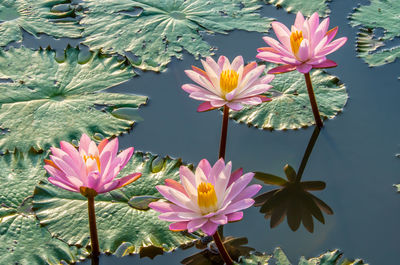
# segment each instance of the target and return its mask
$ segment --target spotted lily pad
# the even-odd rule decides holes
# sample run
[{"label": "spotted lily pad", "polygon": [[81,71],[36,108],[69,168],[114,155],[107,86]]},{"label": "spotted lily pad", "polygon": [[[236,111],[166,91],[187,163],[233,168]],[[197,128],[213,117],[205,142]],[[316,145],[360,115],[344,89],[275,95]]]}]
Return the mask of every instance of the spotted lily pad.
[{"label": "spotted lily pad", "polygon": [[[151,246],[159,247],[166,251],[171,251],[181,245],[195,241],[198,237],[193,234],[181,232],[173,232],[169,230],[169,223],[158,219],[158,212],[151,209],[141,209],[131,206],[130,198],[141,196],[149,196],[156,197],[160,196],[155,186],[163,183],[166,178],[179,180],[179,168],[182,163],[180,159],[172,159],[168,157],[162,159],[163,166],[157,170],[153,170],[152,163],[157,157],[151,154],[135,153],[127,165],[119,175],[123,176],[133,172],[142,172],[141,178],[119,190],[124,194],[115,199],[115,195],[107,194],[100,195],[95,198],[97,225],[101,251],[106,252],[115,252],[120,246],[124,255],[139,252],[141,248]],[[34,197],[34,210],[41,223],[55,236],[72,245],[86,246],[89,242],[89,233],[87,211],[87,199],[79,194],[65,191],[46,182],[37,186]]]},{"label": "spotted lily pad", "polygon": [[[284,253],[281,248],[277,247],[274,251],[273,255],[263,254],[256,252],[251,253],[250,255],[245,257],[241,257],[238,264],[243,265],[263,265],[270,264],[283,265],[290,265],[292,264]],[[342,254],[338,249],[333,251],[329,251],[323,254],[318,257],[307,259],[305,257],[301,257],[298,265],[368,265],[359,259],[353,260],[351,261],[347,259],[341,260]]]},{"label": "spotted lily pad", "polygon": [[287,12],[296,13],[299,11],[301,11],[303,15],[308,16],[312,15],[315,12],[319,12],[317,13],[321,16],[326,16],[329,14],[330,10],[329,10],[327,2],[331,0],[263,0],[266,2],[270,4],[272,4],[278,7],[283,7]]},{"label": "spotted lily pad", "polygon": [[[365,60],[368,65],[374,67],[394,62],[398,58],[400,58],[400,43],[394,39],[400,37],[400,16],[398,15],[400,12],[400,2],[396,0],[371,0],[369,5],[365,5],[358,7],[350,17],[352,27],[361,26],[360,32],[358,33],[357,46],[358,55]],[[376,29],[383,29],[383,36],[376,36]]]},{"label": "spotted lily pad", "polygon": [[0,166],[2,170],[0,173],[0,250],[0,264],[20,264],[24,265],[59,264],[61,260],[71,263],[75,262],[83,258],[85,253],[75,247],[70,247],[64,242],[58,239],[53,238],[46,228],[41,227],[38,221],[32,211],[32,197],[35,185],[39,180],[45,176],[45,172],[43,168],[43,155],[37,155],[25,157],[19,154],[8,154],[0,157]]},{"label": "spotted lily pad", "polygon": [[107,51],[122,54],[127,54],[132,64],[139,68],[158,71],[163,69],[170,62],[171,57],[182,58],[182,51],[185,50],[196,57],[205,56],[212,54],[212,48],[203,38],[201,32],[226,34],[230,30],[238,29],[250,31],[266,32],[270,25],[271,19],[260,17],[258,10],[261,6],[257,0],[225,0],[215,1],[193,0],[167,0],[163,1],[145,0],[136,1],[130,0],[97,1],[92,0],[84,0],[82,4],[84,9],[80,23],[84,28],[84,43],[95,49],[101,48]]},{"label": "spotted lily pad", "polygon": [[78,23],[75,19],[75,9],[70,0],[37,0],[33,1],[29,0],[4,0],[0,2],[0,46],[4,46],[13,41],[22,41],[22,29],[36,36],[39,33],[43,33],[57,37],[62,37],[77,38],[81,36],[81,29]]},{"label": "spotted lily pad", "polygon": [[0,78],[4,80],[0,84],[0,127],[3,131],[0,135],[0,150],[28,150],[32,147],[37,150],[47,148],[51,145],[56,145],[61,140],[70,140],[79,138],[83,132],[92,136],[99,133],[106,137],[123,133],[131,128],[134,121],[112,115],[112,111],[121,107],[137,108],[142,104],[146,104],[146,97],[142,96],[100,92],[103,90],[128,80],[134,75],[132,68],[124,62],[119,61],[114,57],[106,56],[100,53],[83,54],[79,49],[68,47],[63,56],[55,57],[55,52],[49,49],[34,51],[23,47],[18,49],[12,48],[8,51],[0,51]]},{"label": "spotted lily pad", "polygon": [[[288,129],[297,129],[315,124],[305,82],[303,75],[296,71],[277,75],[271,83],[272,87],[266,95],[273,100],[256,106],[246,106],[240,111],[230,111],[230,118],[257,128],[281,130]],[[314,69],[311,73],[311,77],[318,106],[321,117],[331,119],[341,112],[345,105],[348,97],[345,86],[340,82],[338,78],[323,71]]]}]

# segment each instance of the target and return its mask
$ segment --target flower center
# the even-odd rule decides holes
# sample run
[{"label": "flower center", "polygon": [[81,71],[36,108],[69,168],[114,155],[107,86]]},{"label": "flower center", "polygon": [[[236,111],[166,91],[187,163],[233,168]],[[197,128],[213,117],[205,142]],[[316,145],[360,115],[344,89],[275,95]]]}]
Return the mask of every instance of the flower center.
[{"label": "flower center", "polygon": [[198,192],[198,205],[202,214],[204,214],[204,215],[217,210],[217,198],[214,187],[211,183],[207,183],[203,182],[198,186],[197,190]]},{"label": "flower center", "polygon": [[294,31],[296,32],[292,32],[290,38],[290,42],[292,50],[295,55],[298,53],[300,45],[303,39],[303,36],[302,31]]},{"label": "flower center", "polygon": [[[98,170],[96,171],[101,172],[101,170],[100,161],[98,156],[88,155],[83,155],[83,158],[85,162],[88,172]],[[96,167],[97,165],[97,169]]]},{"label": "flower center", "polygon": [[230,92],[237,87],[238,83],[238,79],[239,75],[235,70],[225,70],[221,72],[220,77],[220,84],[221,92],[225,95]]}]

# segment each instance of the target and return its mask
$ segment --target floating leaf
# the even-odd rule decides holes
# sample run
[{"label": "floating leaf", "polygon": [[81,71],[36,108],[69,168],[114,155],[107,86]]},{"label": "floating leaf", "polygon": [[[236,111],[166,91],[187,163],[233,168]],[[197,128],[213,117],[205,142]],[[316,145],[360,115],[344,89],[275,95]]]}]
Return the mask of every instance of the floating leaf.
[{"label": "floating leaf", "polygon": [[79,38],[81,35],[81,28],[75,18],[75,7],[72,5],[70,0],[37,0],[33,1],[29,0],[4,0],[0,2],[0,46],[4,46],[13,41],[22,41],[22,29],[33,35],[37,36],[38,33],[43,33],[57,37]]},{"label": "floating leaf", "polygon": [[[378,66],[393,62],[400,57],[400,43],[396,42],[394,46],[392,42],[396,37],[400,37],[400,18],[398,15],[400,12],[400,2],[397,0],[370,0],[371,4],[358,7],[350,17],[352,27],[361,26],[360,32],[358,33],[357,46],[358,55],[366,61],[371,66]],[[376,29],[383,29],[384,31],[383,36],[377,37],[375,35]],[[385,47],[390,43],[392,47]]]},{"label": "floating leaf", "polygon": [[[292,264],[289,260],[286,255],[281,248],[277,247],[274,251],[274,255],[269,255],[264,253],[252,252],[249,256],[241,257],[240,262],[237,264],[244,265],[265,265],[269,264],[284,265],[290,265]],[[301,257],[298,265],[368,265],[359,259],[352,261],[347,259],[341,260],[342,254],[338,249],[333,251],[329,251],[323,254],[318,257],[308,259]]]},{"label": "floating leaf", "polygon": [[296,13],[299,11],[301,11],[303,15],[307,16],[311,16],[314,12],[319,12],[317,13],[321,16],[327,16],[330,12],[330,11],[327,4],[327,2],[331,0],[263,0],[266,2],[270,4],[272,4],[280,8],[284,8],[287,12]]},{"label": "floating leaf", "polygon": [[80,23],[84,26],[84,43],[94,49],[104,49],[109,52],[113,52],[127,55],[133,65],[142,69],[158,71],[163,69],[170,61],[171,57],[182,58],[182,51],[185,50],[196,57],[205,56],[212,54],[212,48],[202,37],[201,32],[226,34],[230,30],[238,29],[250,31],[266,32],[270,25],[271,19],[259,17],[258,10],[261,6],[257,0],[225,0],[215,1],[193,0],[167,0],[163,1],[145,0],[138,1],[128,0],[106,1],[84,0],[82,4],[84,9]]},{"label": "floating leaf", "polygon": [[[124,255],[139,252],[142,247],[154,246],[159,247],[166,251],[171,251],[181,245],[197,240],[197,236],[187,233],[169,231],[169,223],[158,219],[158,212],[151,209],[147,210],[140,210],[131,206],[127,201],[117,201],[108,193],[97,196],[95,201],[97,224],[100,247],[103,252],[114,252],[121,246],[117,253]],[[71,245],[77,245],[86,246],[89,242],[89,235],[87,211],[87,199],[80,194],[66,191],[47,183],[43,183],[37,186],[34,197],[34,210],[42,225],[48,228],[51,233]],[[121,176],[134,172],[142,172],[141,178],[133,183],[128,185],[121,189],[127,199],[136,196],[150,196],[155,197],[160,195],[154,186],[164,183],[165,178],[179,180],[179,168],[182,164],[181,159],[172,159],[166,156],[163,168],[156,173],[152,172],[151,165],[156,156],[149,154],[135,153],[124,169],[120,172]]]},{"label": "floating leaf", "polygon": [[0,254],[0,264],[20,264],[24,265],[59,264],[61,260],[71,263],[75,262],[83,258],[83,252],[75,247],[70,248],[66,243],[60,240],[53,238],[46,228],[41,227],[38,221],[32,211],[32,197],[35,184],[44,177],[45,173],[43,166],[43,155],[36,155],[24,156],[19,153],[15,154],[8,154],[0,156],[0,166],[2,169],[0,173]]},{"label": "floating leaf", "polygon": [[8,82],[0,82],[0,122],[3,132],[0,136],[0,148],[4,150],[28,150],[32,147],[37,150],[44,149],[57,144],[61,140],[69,141],[79,138],[81,134],[85,133],[91,136],[108,137],[120,134],[130,129],[134,122],[130,120],[120,119],[109,113],[121,107],[137,108],[146,102],[146,97],[142,96],[100,92],[103,90],[128,80],[134,75],[132,68],[112,57],[97,53],[90,53],[89,58],[79,62],[82,52],[78,49],[69,47],[62,58],[57,61],[55,57],[55,52],[47,49],[35,51],[23,47],[18,49],[12,48],[8,51],[0,51],[0,77]]},{"label": "floating leaf", "polygon": [[392,185],[396,188],[397,188],[397,192],[400,192],[400,184],[396,184]]},{"label": "floating leaf", "polygon": [[[277,75],[271,83],[272,87],[266,95],[273,100],[256,106],[245,106],[241,111],[230,111],[230,118],[257,128],[281,130],[286,129],[297,129],[315,124],[304,78],[304,76],[296,71]],[[321,117],[332,119],[342,110],[346,103],[348,97],[345,86],[340,82],[338,78],[320,70],[312,70],[311,77],[318,106]]]}]

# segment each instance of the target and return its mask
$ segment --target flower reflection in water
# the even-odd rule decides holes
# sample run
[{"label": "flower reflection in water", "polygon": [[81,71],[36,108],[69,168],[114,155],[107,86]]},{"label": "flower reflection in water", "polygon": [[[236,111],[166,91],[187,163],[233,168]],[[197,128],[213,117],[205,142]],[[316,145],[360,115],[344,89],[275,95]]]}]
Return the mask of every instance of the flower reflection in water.
[{"label": "flower reflection in water", "polygon": [[333,210],[324,202],[309,192],[326,189],[325,182],[319,181],[305,181],[301,182],[301,178],[309,157],[312,151],[316,141],[319,135],[320,129],[316,126],[302,160],[301,164],[297,173],[290,165],[285,165],[284,170],[286,179],[270,174],[259,172],[254,177],[269,185],[281,186],[278,188],[260,195],[255,198],[255,207],[261,207],[260,211],[266,219],[271,219],[270,224],[271,229],[277,226],[287,217],[287,221],[290,228],[295,232],[299,227],[301,222],[308,231],[312,233],[314,229],[313,217],[322,223],[326,223],[322,211],[329,215],[333,215]]}]

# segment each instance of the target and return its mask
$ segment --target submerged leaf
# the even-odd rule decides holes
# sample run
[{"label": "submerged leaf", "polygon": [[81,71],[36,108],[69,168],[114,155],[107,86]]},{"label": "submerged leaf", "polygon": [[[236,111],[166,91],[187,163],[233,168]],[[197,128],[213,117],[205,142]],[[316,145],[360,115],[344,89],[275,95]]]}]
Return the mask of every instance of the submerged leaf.
[{"label": "submerged leaf", "polygon": [[[315,124],[315,122],[310,104],[304,77],[301,73],[296,71],[288,73],[276,75],[274,80],[270,83],[273,87],[265,94],[273,100],[256,106],[245,106],[241,111],[230,111],[230,118],[242,123],[262,129],[273,129],[277,130],[292,129],[297,129]],[[345,86],[340,82],[338,78],[320,70],[313,70],[311,73],[311,78],[313,85],[316,99],[321,117],[331,119],[341,112],[345,105],[348,97]]]},{"label": "submerged leaf", "polygon": [[[100,239],[100,249],[104,252],[114,252],[118,249],[119,255],[139,253],[142,247],[154,246],[161,248],[165,251],[171,251],[183,244],[194,242],[199,237],[188,233],[174,232],[169,230],[169,223],[158,219],[159,213],[151,209],[142,210],[138,207],[131,207],[132,202],[122,200],[116,201],[110,193],[98,195],[95,199],[95,203],[98,233]],[[89,235],[86,198],[79,194],[63,190],[46,182],[37,186],[34,197],[34,210],[41,224],[48,228],[51,233],[69,244],[87,246],[89,242]],[[154,198],[160,195],[154,186],[164,183],[167,178],[179,180],[179,168],[182,164],[181,159],[172,159],[166,156],[163,168],[156,173],[152,173],[152,163],[156,156],[136,152],[120,174],[122,176],[135,172],[142,172],[140,179],[120,189],[128,198]],[[137,201],[134,200],[134,205],[138,206]]]},{"label": "submerged leaf", "polygon": [[69,141],[79,138],[81,134],[85,133],[91,136],[100,135],[107,138],[125,132],[131,128],[134,121],[115,117],[110,112],[121,107],[137,108],[141,105],[146,103],[146,97],[142,96],[100,92],[103,90],[128,80],[134,75],[133,69],[114,57],[106,56],[100,53],[89,53],[89,59],[84,62],[78,62],[81,50],[68,47],[62,59],[56,60],[54,51],[46,50],[33,51],[27,48],[22,47],[17,49],[11,47],[9,51],[0,51],[0,77],[9,81],[0,83],[0,125],[3,131],[0,135],[0,150],[12,150],[17,149],[25,151],[32,147],[37,150],[45,149],[52,145],[56,145],[61,140]]},{"label": "submerged leaf", "polygon": [[122,0],[104,1],[84,0],[82,4],[84,9],[80,23],[84,28],[84,43],[94,49],[103,49],[107,51],[127,55],[132,65],[142,69],[160,71],[170,62],[171,57],[182,58],[183,49],[196,57],[212,55],[212,47],[202,38],[202,32],[224,34],[231,30],[238,29],[250,31],[266,32],[270,25],[271,19],[260,17],[258,10],[261,6],[257,0],[225,0],[215,1],[193,0],[167,0],[163,1],[145,0]]},{"label": "submerged leaf", "polygon": [[[400,44],[397,40],[393,46],[392,42],[395,38],[400,37],[400,18],[398,15],[400,12],[400,1],[396,0],[371,0],[369,5],[365,5],[358,7],[350,17],[352,27],[361,26],[360,32],[358,33],[357,46],[358,55],[366,61],[371,66],[379,66],[393,62],[398,58],[400,58]],[[376,29],[383,29],[384,31],[383,36],[375,36]],[[385,47],[390,43],[390,47]]]},{"label": "submerged leaf", "polygon": [[327,2],[331,0],[263,0],[266,2],[270,4],[272,4],[278,7],[283,7],[287,12],[296,13],[299,11],[305,16],[310,16],[315,12],[319,12],[317,13],[321,16],[327,16],[330,12],[330,11],[327,4]]},{"label": "submerged leaf", "polygon": [[53,1],[45,0],[37,0],[33,1],[29,0],[4,0],[0,2],[0,46],[4,46],[13,41],[21,41],[23,37],[22,34],[22,29],[35,36],[39,33],[44,33],[52,36],[59,37],[79,38],[81,35],[81,28],[75,18],[75,7],[72,5],[70,0],[57,0]]}]

